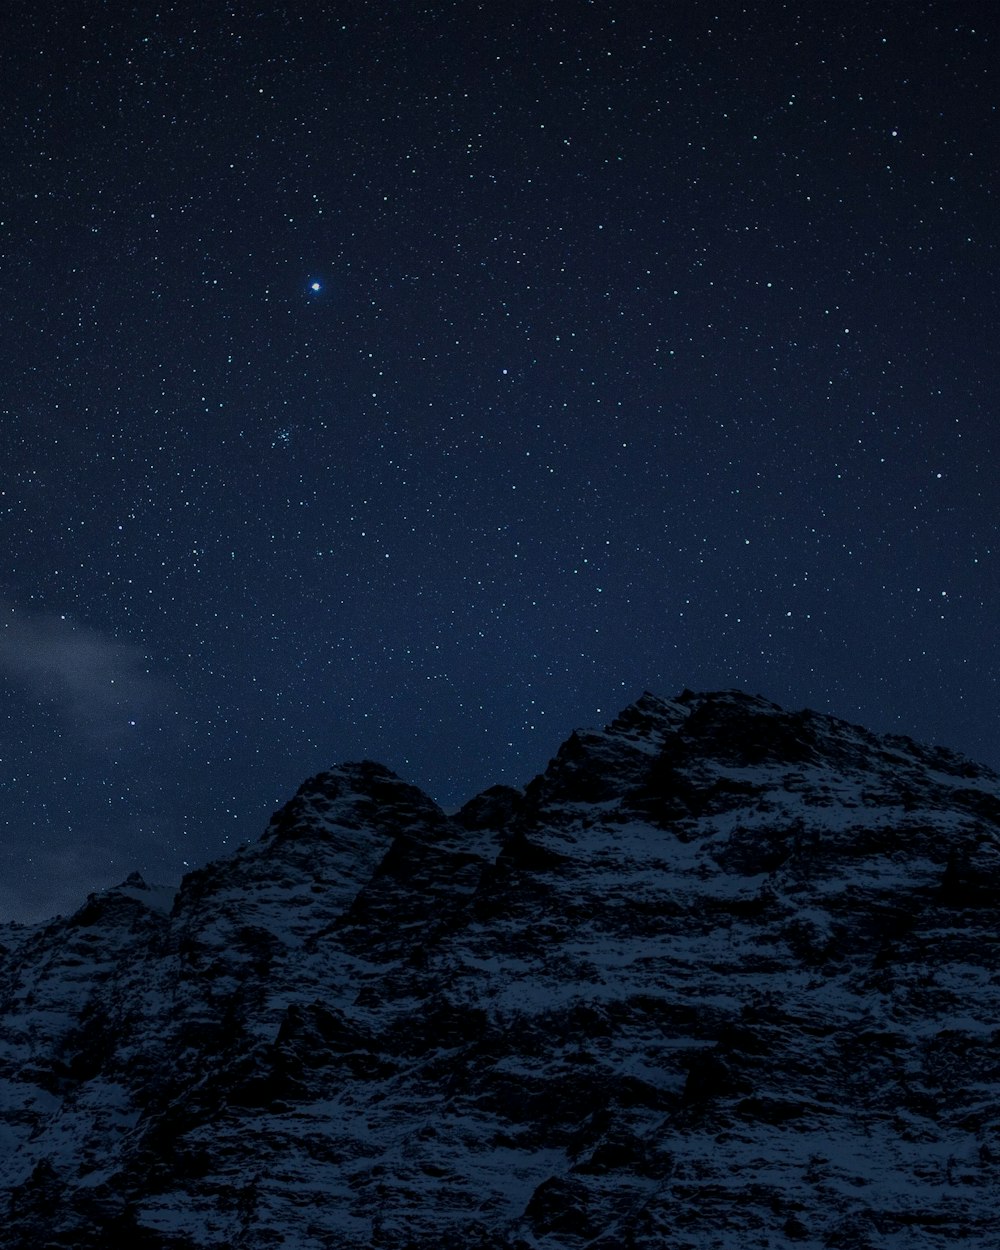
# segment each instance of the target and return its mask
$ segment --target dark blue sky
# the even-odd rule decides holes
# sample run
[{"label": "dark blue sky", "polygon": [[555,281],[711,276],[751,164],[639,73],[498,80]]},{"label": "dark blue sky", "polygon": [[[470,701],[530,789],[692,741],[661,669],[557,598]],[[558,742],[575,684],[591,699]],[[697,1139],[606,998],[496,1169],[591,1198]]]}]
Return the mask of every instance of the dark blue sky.
[{"label": "dark blue sky", "polygon": [[995,4],[795,5],[556,3],[177,6],[38,2],[11,9],[0,56],[4,140],[0,664],[3,799],[0,913],[23,918],[65,909],[135,868],[163,881],[253,835],[305,776],[344,758],[377,757],[450,807],[492,782],[528,779],[575,725],[602,723],[641,692],[734,686],[951,746],[998,766],[997,291],[998,16]]}]

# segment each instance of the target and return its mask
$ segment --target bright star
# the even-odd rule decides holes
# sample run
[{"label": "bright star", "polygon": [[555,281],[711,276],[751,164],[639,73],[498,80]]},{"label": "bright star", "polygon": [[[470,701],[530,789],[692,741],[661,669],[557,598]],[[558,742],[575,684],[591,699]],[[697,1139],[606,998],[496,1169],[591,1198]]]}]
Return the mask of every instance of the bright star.
[{"label": "bright star", "polygon": [[313,280],[310,284],[310,290],[315,293],[318,293],[322,288],[321,282]]}]

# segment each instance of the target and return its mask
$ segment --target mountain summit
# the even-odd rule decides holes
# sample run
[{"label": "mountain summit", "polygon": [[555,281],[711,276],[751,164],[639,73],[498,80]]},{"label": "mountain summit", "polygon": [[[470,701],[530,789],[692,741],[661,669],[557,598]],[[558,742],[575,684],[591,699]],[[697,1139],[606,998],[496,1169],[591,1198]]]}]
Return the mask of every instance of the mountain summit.
[{"label": "mountain summit", "polygon": [[732,1250],[1000,1246],[1000,776],[955,754],[744,694],[684,692],[673,700],[645,694],[603,730],[575,732],[525,788],[491,787],[450,818],[421,791],[372,761],[342,765],[307,781],[254,844],[187,876],[173,899],[135,875],[46,926],[0,926],[0,1246],[205,1250],[217,1246],[298,1250]]}]

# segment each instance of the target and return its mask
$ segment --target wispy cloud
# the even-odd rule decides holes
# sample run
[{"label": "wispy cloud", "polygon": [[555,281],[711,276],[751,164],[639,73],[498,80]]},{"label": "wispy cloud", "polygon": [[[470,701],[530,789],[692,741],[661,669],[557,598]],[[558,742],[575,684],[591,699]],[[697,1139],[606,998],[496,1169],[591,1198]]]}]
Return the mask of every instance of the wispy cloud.
[{"label": "wispy cloud", "polygon": [[34,699],[56,706],[73,731],[94,744],[114,743],[129,732],[135,723],[153,716],[160,718],[177,701],[172,685],[152,673],[146,655],[139,646],[50,613],[28,612],[0,601],[0,673]]}]

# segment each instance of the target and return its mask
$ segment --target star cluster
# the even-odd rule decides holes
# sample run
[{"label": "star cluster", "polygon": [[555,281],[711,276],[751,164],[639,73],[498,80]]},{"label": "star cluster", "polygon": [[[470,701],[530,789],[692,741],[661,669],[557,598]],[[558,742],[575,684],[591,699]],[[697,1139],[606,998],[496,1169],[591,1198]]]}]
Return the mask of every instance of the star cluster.
[{"label": "star cluster", "polygon": [[990,5],[940,2],[896,6],[574,3],[488,5],[62,6],[43,0],[10,20],[1,57],[6,139],[3,529],[7,560],[0,588],[5,915],[41,915],[138,869],[163,880],[251,835],[308,772],[369,754],[452,806],[489,783],[525,781],[574,725],[600,722],[642,691],[736,686],[954,746],[998,766],[997,695],[996,250],[997,22]]}]

